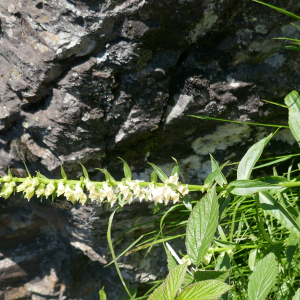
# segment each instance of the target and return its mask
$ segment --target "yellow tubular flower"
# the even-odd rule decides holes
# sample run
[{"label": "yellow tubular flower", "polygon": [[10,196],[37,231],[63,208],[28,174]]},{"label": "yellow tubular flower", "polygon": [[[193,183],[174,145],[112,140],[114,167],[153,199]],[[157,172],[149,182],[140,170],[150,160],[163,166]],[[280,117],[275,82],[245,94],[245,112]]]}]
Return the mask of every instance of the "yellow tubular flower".
[{"label": "yellow tubular flower", "polygon": [[172,190],[171,195],[171,199],[173,202],[174,205],[176,203],[179,202],[180,197],[179,194]]},{"label": "yellow tubular flower", "polygon": [[4,182],[10,182],[12,179],[12,177],[8,175],[4,175],[6,176],[2,176],[4,177],[2,178]]},{"label": "yellow tubular flower", "polygon": [[39,184],[39,180],[37,178],[33,178],[31,181],[31,185],[34,186],[38,186]]},{"label": "yellow tubular flower", "polygon": [[72,201],[70,200],[73,196],[74,198],[74,192],[71,188],[69,184],[67,184],[65,188],[64,195],[67,199],[68,200]]},{"label": "yellow tubular flower", "polygon": [[35,190],[35,188],[32,184],[31,186],[27,187],[25,191],[25,195],[24,197],[28,199],[28,201],[31,199],[34,194]]},{"label": "yellow tubular flower", "polygon": [[47,185],[45,191],[45,193],[44,193],[47,199],[54,191],[55,189],[55,186],[52,181],[48,184]]},{"label": "yellow tubular flower", "polygon": [[179,178],[177,173],[173,174],[175,175],[168,177],[170,178],[166,180],[167,185],[168,183],[171,184],[178,185],[178,182]]},{"label": "yellow tubular flower", "polygon": [[30,178],[26,178],[24,182],[17,187],[17,192],[21,192],[25,190],[27,186],[30,186],[31,185],[31,181]]},{"label": "yellow tubular flower", "polygon": [[38,198],[43,195],[44,195],[45,189],[45,184],[41,183],[36,190],[35,193],[36,194]]},{"label": "yellow tubular flower", "polygon": [[183,186],[185,185],[181,185],[177,187],[177,190],[184,196],[188,194],[189,192],[188,185]]},{"label": "yellow tubular flower", "polygon": [[64,194],[65,190],[64,184],[63,181],[59,181],[57,191],[57,196],[59,196],[63,194]]}]

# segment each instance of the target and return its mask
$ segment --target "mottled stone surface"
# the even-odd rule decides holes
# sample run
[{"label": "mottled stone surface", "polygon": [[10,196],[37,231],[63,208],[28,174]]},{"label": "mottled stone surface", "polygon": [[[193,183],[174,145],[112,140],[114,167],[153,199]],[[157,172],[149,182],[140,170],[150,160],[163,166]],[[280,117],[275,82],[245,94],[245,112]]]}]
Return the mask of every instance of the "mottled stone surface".
[{"label": "mottled stone surface", "polygon": [[[257,58],[282,44],[272,38],[283,36],[294,38],[299,35],[289,18],[249,0],[160,0],[124,0],[83,1],[51,0],[45,1],[3,0],[0,5],[0,173],[4,174],[10,165],[15,176],[24,176],[23,159],[32,172],[39,169],[45,176],[58,177],[61,163],[71,179],[81,175],[80,161],[86,166],[94,179],[101,180],[102,176],[93,170],[97,167],[108,168],[116,178],[121,178],[121,164],[116,157],[121,157],[127,160],[136,178],[145,179],[151,172],[147,160],[157,164],[169,171],[172,167],[171,155],[178,159],[182,169],[182,179],[191,183],[201,183],[210,171],[209,156],[210,151],[220,162],[226,159],[237,160],[253,142],[265,136],[271,129],[199,120],[187,115],[199,115],[243,121],[279,124],[287,124],[287,111],[262,101],[266,99],[283,103],[283,97],[292,90],[299,87],[299,54],[295,52],[275,52],[264,60],[255,62]],[[120,299],[121,290],[114,268],[103,268],[108,253],[105,233],[109,213],[103,208],[91,205],[84,207],[69,207],[61,203],[58,208],[33,201],[29,204],[17,199],[7,201],[1,200],[0,229],[0,299],[58,299],[60,293],[70,299],[97,299],[97,292],[102,285],[106,285],[110,299]],[[152,257],[143,261],[143,254],[134,254],[124,260],[124,274],[133,282],[145,282],[165,273],[161,248],[154,248]],[[147,205],[133,204],[118,216],[114,232],[146,220],[151,214]],[[294,144],[290,133],[286,130],[279,133],[266,150],[267,154],[287,153]],[[286,0],[272,0],[272,4],[300,13],[300,3]],[[132,232],[119,246],[118,252],[123,250],[140,234]],[[111,287],[115,280],[117,287]]]}]

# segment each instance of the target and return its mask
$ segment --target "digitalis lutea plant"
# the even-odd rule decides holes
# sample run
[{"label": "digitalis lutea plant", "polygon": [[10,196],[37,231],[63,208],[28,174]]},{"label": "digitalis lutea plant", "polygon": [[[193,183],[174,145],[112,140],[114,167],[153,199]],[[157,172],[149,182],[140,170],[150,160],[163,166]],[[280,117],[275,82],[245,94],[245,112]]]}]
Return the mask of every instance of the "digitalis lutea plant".
[{"label": "digitalis lutea plant", "polygon": [[28,171],[28,178],[21,178],[13,177],[9,169],[8,174],[0,179],[3,184],[0,196],[6,199],[10,197],[14,192],[22,192],[24,197],[29,201],[34,195],[47,198],[51,196],[53,201],[56,197],[63,196],[74,204],[78,202],[83,205],[87,203],[88,199],[91,201],[100,203],[107,202],[112,206],[119,201],[118,205],[122,206],[126,203],[130,204],[135,197],[140,201],[152,201],[157,204],[168,204],[170,200],[174,204],[180,201],[180,197],[188,196],[189,190],[188,185],[184,185],[179,182],[179,169],[173,172],[171,176],[167,177],[158,167],[154,165],[160,174],[160,178],[164,174],[164,183],[157,183],[154,177],[157,178],[156,173],[152,175],[152,182],[143,182],[131,179],[131,174],[128,164],[124,162],[125,177],[120,181],[115,181],[109,173],[105,170],[106,180],[102,182],[97,182],[89,180],[88,174],[84,166],[82,166],[85,177],[81,177],[80,180],[68,180],[62,167],[61,171],[63,179],[58,180],[48,179],[39,173],[33,179]]}]

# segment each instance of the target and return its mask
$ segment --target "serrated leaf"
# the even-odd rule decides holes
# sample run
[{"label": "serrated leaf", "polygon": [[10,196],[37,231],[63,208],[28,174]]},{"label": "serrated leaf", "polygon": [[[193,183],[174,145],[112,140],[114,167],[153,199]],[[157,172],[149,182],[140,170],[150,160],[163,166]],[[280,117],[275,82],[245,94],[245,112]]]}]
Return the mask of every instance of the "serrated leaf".
[{"label": "serrated leaf", "polygon": [[173,270],[178,264],[176,260],[173,256],[169,250],[169,249],[166,248],[165,251],[166,249],[167,260],[168,268],[169,272]]},{"label": "serrated leaf", "polygon": [[250,179],[251,174],[254,167],[256,163],[260,157],[266,144],[272,136],[272,134],[270,134],[270,135],[253,145],[247,152],[244,156],[239,164],[237,172],[237,179],[240,180],[246,180]]},{"label": "serrated leaf", "polygon": [[162,283],[159,287],[157,287],[154,291],[148,298],[148,300],[164,300],[164,294],[163,292],[165,284],[166,283]]},{"label": "serrated leaf", "polygon": [[190,215],[187,223],[186,236],[186,246],[189,257],[194,264],[198,266],[209,247],[214,236],[218,223],[218,205],[216,191],[216,187],[215,184],[203,199],[197,203]]},{"label": "serrated leaf", "polygon": [[106,181],[109,182],[115,183],[116,182],[115,180],[106,169],[95,168],[98,170],[102,172],[105,176]]},{"label": "serrated leaf", "polygon": [[89,177],[88,173],[85,167],[79,162],[79,164],[81,165],[83,172],[84,176],[88,181]]},{"label": "serrated leaf", "polygon": [[228,189],[231,194],[236,195],[243,196],[250,195],[256,193],[260,191],[274,190],[282,188],[281,186],[278,186],[267,183],[261,181],[253,180],[239,180],[231,182],[228,186]]},{"label": "serrated leaf", "polygon": [[277,219],[284,227],[291,231],[294,231],[300,238],[300,229],[297,223],[294,219],[284,207],[267,192],[259,192],[259,204],[262,209],[267,213],[271,215]]},{"label": "serrated leaf", "polygon": [[67,177],[62,165],[61,166],[61,174],[63,179],[66,180],[67,180]]},{"label": "serrated leaf", "polygon": [[225,162],[221,167],[219,167],[216,169],[211,173],[209,175],[206,179],[204,183],[204,188],[210,188],[214,182],[217,176],[219,176],[223,168],[227,165],[229,161]]},{"label": "serrated leaf", "polygon": [[174,176],[177,172],[178,178],[180,175],[180,169],[177,161],[173,156],[172,158],[176,163],[176,167],[175,165],[172,171],[171,176]]},{"label": "serrated leaf", "polygon": [[294,91],[293,91],[285,97],[285,103],[288,107],[289,111],[289,126],[292,133],[294,137],[300,146],[300,98],[298,92]]},{"label": "serrated leaf", "polygon": [[164,296],[163,300],[174,300],[181,286],[185,276],[187,268],[187,263],[180,265],[177,266],[170,272],[165,281],[163,292]]},{"label": "serrated leaf", "polygon": [[156,172],[157,176],[164,182],[168,179],[168,177],[160,168],[155,165],[151,163],[147,163],[151,165]]},{"label": "serrated leaf", "polygon": [[106,294],[104,290],[104,285],[101,290],[99,292],[100,300],[107,300]]},{"label": "serrated leaf", "polygon": [[[215,177],[216,182],[221,186],[226,185],[227,183],[227,181],[225,177],[221,171],[220,174]],[[219,166],[217,162],[211,154],[210,155],[211,159],[211,163],[212,171],[218,170]]]},{"label": "serrated leaf", "polygon": [[225,283],[222,282],[217,280],[209,280],[200,282],[191,285],[184,289],[178,296],[177,300],[211,300],[215,299],[219,297],[230,289],[231,287]]},{"label": "serrated leaf", "polygon": [[155,170],[153,170],[151,174],[151,181],[152,183],[156,183],[157,181],[157,175]]},{"label": "serrated leaf", "polygon": [[192,276],[188,273],[187,272],[184,278],[183,282],[181,286],[181,290],[182,289],[195,282],[195,280],[193,276]]},{"label": "serrated leaf", "polygon": [[225,271],[221,271],[203,270],[199,270],[201,271],[197,271],[194,273],[194,277],[197,282],[201,281],[210,280],[214,280],[225,281],[226,279],[229,275],[230,270]]},{"label": "serrated leaf", "polygon": [[119,159],[120,159],[122,160],[124,165],[123,164],[124,174],[126,178],[126,179],[131,180],[132,176],[131,171],[127,163],[123,159],[119,157]]},{"label": "serrated leaf", "polygon": [[293,298],[291,299],[294,300],[300,300],[300,287],[296,292]]},{"label": "serrated leaf", "polygon": [[259,261],[255,267],[253,272],[250,277],[250,280],[248,286],[248,296],[250,300],[263,300],[266,298],[275,282],[275,279],[277,275],[277,268],[274,254],[270,253],[263,259]]}]

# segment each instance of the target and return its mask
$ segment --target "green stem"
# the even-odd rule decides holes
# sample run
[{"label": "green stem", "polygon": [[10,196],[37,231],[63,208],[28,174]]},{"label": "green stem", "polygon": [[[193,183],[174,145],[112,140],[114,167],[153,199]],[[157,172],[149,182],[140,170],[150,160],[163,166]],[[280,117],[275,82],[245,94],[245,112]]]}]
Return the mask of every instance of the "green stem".
[{"label": "green stem", "polygon": [[123,286],[130,298],[132,298],[132,297],[126,285],[120,270],[119,268],[115,254],[112,243],[111,234],[111,230],[113,218],[115,213],[117,209],[115,209],[113,213],[111,215],[109,219],[108,227],[107,232],[107,239],[108,243],[112,256],[116,269],[120,279]]}]

